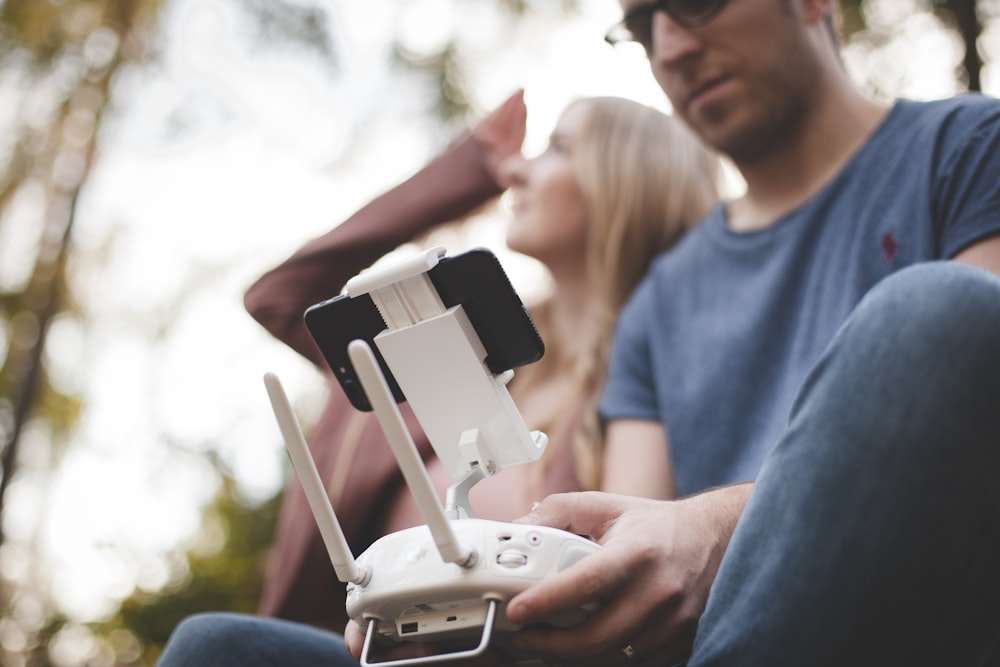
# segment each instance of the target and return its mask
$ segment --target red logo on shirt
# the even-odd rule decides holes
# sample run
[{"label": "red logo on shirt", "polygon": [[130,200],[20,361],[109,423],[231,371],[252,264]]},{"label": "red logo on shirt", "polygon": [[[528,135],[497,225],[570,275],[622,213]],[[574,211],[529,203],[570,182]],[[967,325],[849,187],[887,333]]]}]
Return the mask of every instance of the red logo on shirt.
[{"label": "red logo on shirt", "polygon": [[892,262],[896,255],[898,250],[898,245],[892,233],[893,232],[887,232],[882,236],[881,245],[884,259],[888,262]]}]

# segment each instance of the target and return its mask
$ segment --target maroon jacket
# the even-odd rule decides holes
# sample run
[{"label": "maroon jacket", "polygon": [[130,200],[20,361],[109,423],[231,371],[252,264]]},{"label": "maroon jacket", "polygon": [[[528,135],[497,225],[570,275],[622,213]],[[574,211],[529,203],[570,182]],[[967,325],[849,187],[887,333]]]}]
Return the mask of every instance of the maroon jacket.
[{"label": "maroon jacket", "polygon": [[[482,146],[467,133],[412,177],[371,202],[339,226],[305,245],[286,261],[263,276],[246,292],[245,303],[250,314],[274,335],[324,370],[332,384],[337,384],[303,323],[305,308],[338,294],[346,281],[391,250],[439,224],[461,218],[502,192],[486,166]],[[351,548],[357,555],[378,538],[385,509],[404,481],[374,416],[354,410],[339,387],[333,385],[323,412],[308,441]],[[259,607],[260,613],[342,630],[347,620],[344,608],[344,585],[337,581],[302,489],[293,475],[287,487]],[[552,461],[545,484],[545,494],[579,489],[570,456],[563,455]],[[424,459],[434,454],[407,405],[399,406]]]}]

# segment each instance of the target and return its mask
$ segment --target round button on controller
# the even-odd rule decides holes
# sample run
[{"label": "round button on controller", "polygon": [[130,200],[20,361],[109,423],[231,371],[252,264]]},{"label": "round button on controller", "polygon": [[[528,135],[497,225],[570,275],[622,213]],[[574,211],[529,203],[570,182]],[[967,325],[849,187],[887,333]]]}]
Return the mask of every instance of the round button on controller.
[{"label": "round button on controller", "polygon": [[519,551],[513,549],[509,549],[499,553],[497,556],[497,563],[504,567],[512,569],[526,565],[528,560],[527,555]]}]

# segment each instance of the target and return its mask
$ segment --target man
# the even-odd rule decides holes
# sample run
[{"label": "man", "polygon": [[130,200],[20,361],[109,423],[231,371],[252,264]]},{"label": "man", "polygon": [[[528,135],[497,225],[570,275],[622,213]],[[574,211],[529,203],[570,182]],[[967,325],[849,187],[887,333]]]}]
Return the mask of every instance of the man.
[{"label": "man", "polygon": [[702,492],[668,503],[584,493],[550,497],[525,519],[590,535],[604,545],[602,551],[510,601],[509,618],[526,625],[590,601],[602,604],[586,623],[571,629],[528,628],[517,637],[517,645],[565,664],[667,664],[690,654],[689,665],[981,665],[1000,658],[1000,388],[1000,226],[1000,104],[978,97],[929,104],[872,102],[853,86],[840,62],[829,22],[834,0],[707,0],[703,2],[622,0],[626,27],[647,49],[653,73],[678,113],[706,142],[731,157],[748,184],[745,196],[720,209],[656,264],[621,318],[605,400],[609,459],[670,447],[680,493]]},{"label": "man", "polygon": [[[928,104],[872,102],[851,85],[838,59],[830,24],[833,0],[623,0],[627,27],[647,48],[653,72],[679,114],[705,141],[731,157],[747,182],[746,195],[715,212],[654,266],[621,318],[605,399],[608,459],[670,450],[673,470],[651,470],[646,483],[675,481],[684,499],[663,502],[592,493],[551,496],[524,520],[591,535],[603,549],[508,602],[508,618],[529,627],[514,636],[515,646],[565,665],[666,665],[689,656],[687,666],[986,665],[1000,658],[1000,284],[1000,131],[1000,104],[978,97]],[[249,635],[244,621],[229,641],[208,624],[191,624],[219,644],[254,652],[285,650],[269,626]],[[529,624],[593,601],[599,603],[584,624],[563,630]],[[299,633],[296,658],[308,642],[331,665],[340,646],[327,633],[310,642]],[[352,654],[360,655],[362,632],[353,624],[345,637]]]}]

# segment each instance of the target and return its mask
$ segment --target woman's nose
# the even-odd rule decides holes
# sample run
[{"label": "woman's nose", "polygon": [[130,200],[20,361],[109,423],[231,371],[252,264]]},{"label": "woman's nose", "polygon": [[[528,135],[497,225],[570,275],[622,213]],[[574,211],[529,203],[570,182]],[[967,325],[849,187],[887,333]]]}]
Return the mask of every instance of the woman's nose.
[{"label": "woman's nose", "polygon": [[526,161],[522,154],[516,153],[506,158],[500,162],[498,170],[498,176],[502,187],[507,188],[524,181],[524,168]]}]

